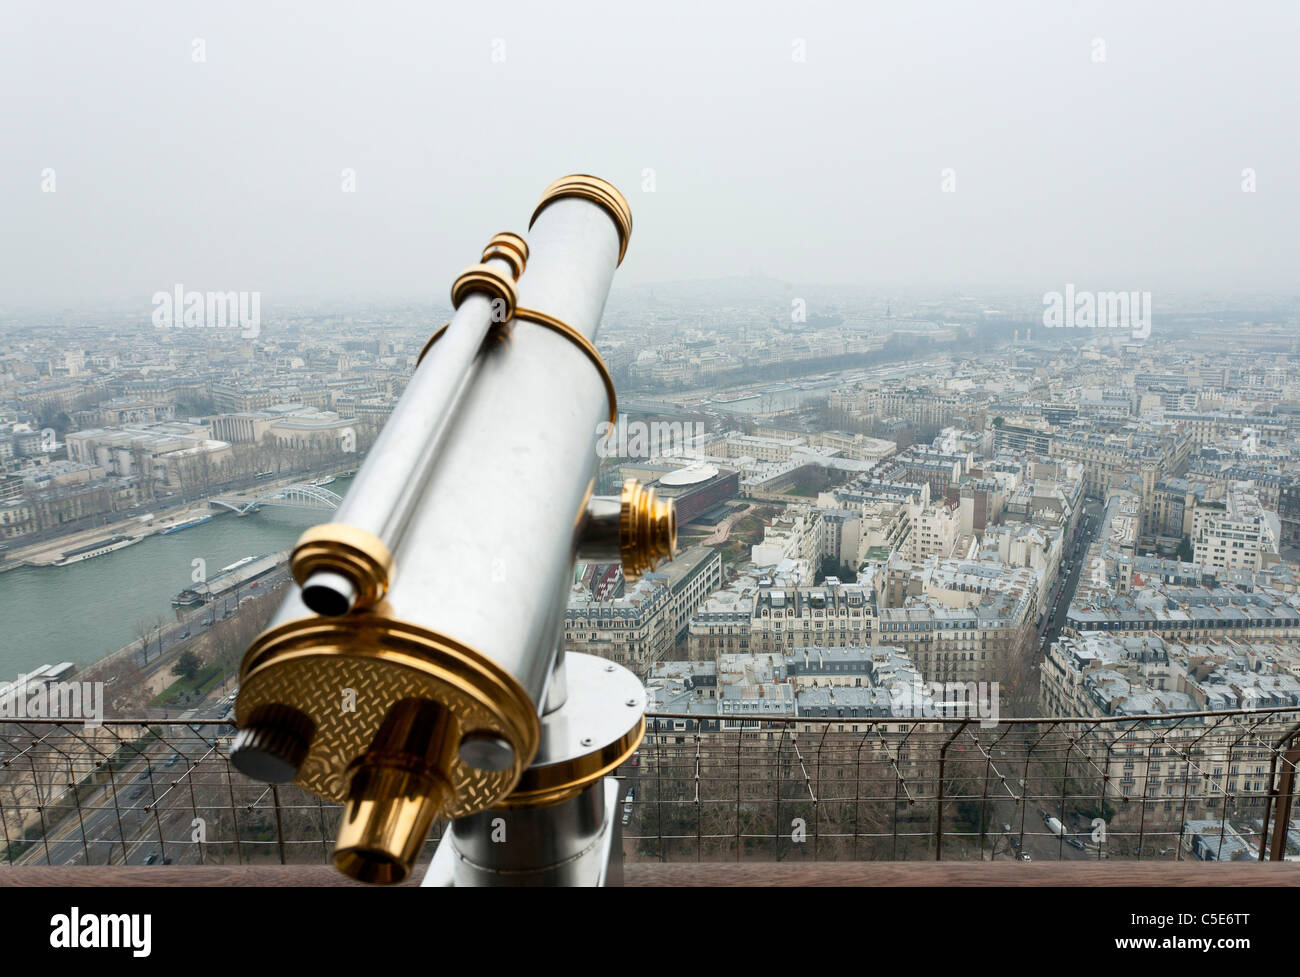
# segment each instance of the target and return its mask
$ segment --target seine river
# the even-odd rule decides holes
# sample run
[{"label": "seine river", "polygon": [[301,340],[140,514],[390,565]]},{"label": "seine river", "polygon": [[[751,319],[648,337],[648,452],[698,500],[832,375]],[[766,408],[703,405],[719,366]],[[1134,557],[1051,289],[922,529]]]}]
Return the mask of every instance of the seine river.
[{"label": "seine river", "polygon": [[[84,665],[139,639],[135,626],[141,619],[173,621],[177,615],[169,600],[189,585],[195,559],[204,559],[209,577],[240,558],[290,549],[305,528],[331,518],[330,510],[267,506],[242,518],[226,513],[201,526],[164,536],[156,534],[128,548],[65,567],[22,568],[0,574],[0,682],[12,680],[18,673],[45,664],[71,661]],[[348,481],[340,479],[329,488],[342,493]]]}]

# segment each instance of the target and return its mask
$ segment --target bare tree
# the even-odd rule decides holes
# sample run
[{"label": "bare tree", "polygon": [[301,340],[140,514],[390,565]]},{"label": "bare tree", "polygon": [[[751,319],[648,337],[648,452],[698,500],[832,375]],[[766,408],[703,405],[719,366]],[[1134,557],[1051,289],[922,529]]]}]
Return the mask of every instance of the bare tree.
[{"label": "bare tree", "polygon": [[1001,681],[1004,686],[1003,700],[1010,716],[1019,717],[1033,716],[1039,712],[1041,665],[1038,631],[1031,614],[1016,632],[1009,645],[1005,667],[1005,674]]}]

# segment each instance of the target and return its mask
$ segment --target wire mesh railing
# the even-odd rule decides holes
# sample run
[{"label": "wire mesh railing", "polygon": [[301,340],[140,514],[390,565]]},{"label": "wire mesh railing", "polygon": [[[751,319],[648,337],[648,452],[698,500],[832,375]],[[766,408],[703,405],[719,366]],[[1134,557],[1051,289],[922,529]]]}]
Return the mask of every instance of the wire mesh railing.
[{"label": "wire mesh railing", "polygon": [[825,860],[1195,858],[1207,860],[1272,857],[1270,827],[1280,819],[1287,827],[1278,856],[1300,857],[1300,833],[1291,820],[1300,713],[1293,709],[1140,717],[1013,719],[984,724],[971,719],[774,719],[710,724],[697,716],[652,716],[632,791],[632,811],[641,813],[625,836],[636,844],[636,857],[664,860]]},{"label": "wire mesh railing", "polygon": [[[732,719],[693,715],[650,715],[640,751],[620,768],[619,811],[625,859],[645,861],[1202,859],[1219,861],[1300,858],[1300,828],[1294,820],[1295,768],[1300,759],[1300,709],[1275,709],[1140,717],[1007,719],[985,723],[973,719],[797,718]],[[330,860],[340,809],[290,785],[269,785],[243,777],[228,760],[234,726],[222,721],[174,722],[111,720],[95,725],[0,718],[0,865],[317,864]],[[438,822],[425,846],[429,857],[446,826]]]}]

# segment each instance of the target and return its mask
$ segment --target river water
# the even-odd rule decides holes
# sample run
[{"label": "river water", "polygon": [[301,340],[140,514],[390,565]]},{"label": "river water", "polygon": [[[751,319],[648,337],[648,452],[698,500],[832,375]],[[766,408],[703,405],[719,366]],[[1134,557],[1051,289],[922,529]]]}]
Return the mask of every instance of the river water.
[{"label": "river water", "polygon": [[[65,567],[22,568],[0,574],[0,682],[12,680],[21,671],[65,661],[87,664],[138,639],[136,623],[161,617],[168,623],[177,618],[170,599],[191,584],[195,558],[205,560],[208,577],[242,557],[290,550],[304,529],[333,517],[330,510],[269,506],[241,518],[231,513],[219,515],[207,524],[165,536],[155,535],[124,549]],[[330,489],[342,494],[349,481],[340,478]]]}]

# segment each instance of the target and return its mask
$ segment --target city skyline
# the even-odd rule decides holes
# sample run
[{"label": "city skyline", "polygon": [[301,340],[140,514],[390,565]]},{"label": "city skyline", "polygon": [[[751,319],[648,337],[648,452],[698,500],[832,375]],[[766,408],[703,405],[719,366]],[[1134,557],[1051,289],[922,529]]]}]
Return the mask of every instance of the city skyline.
[{"label": "city skyline", "polygon": [[439,298],[467,252],[496,230],[514,226],[540,190],[538,174],[589,170],[612,180],[630,200],[637,232],[617,286],[754,273],[799,282],[846,282],[878,292],[948,289],[1038,293],[1072,282],[1099,290],[1293,292],[1289,241],[1300,207],[1294,131],[1268,121],[1296,116],[1298,88],[1284,74],[1299,13],[1289,5],[1262,5],[1226,22],[1104,3],[1055,11],[1036,4],[896,10],[852,7],[795,13],[780,7],[658,7],[652,14],[591,8],[593,28],[574,31],[526,6],[357,18],[345,6],[314,5],[310,22],[279,9],[231,4],[218,21],[187,5],[147,4],[148,19],[84,4],[75,18],[33,3],[10,8],[15,28],[0,38],[0,81],[33,97],[0,107],[10,151],[0,163],[7,235],[0,244],[0,295],[6,305],[61,307],[141,301],[182,281],[204,290],[260,291],[269,303],[297,296]]},{"label": "city skyline", "polygon": [[[160,895],[140,913],[39,896],[48,885],[186,887],[213,899],[214,918],[260,919],[257,893],[295,886],[510,887],[927,886],[966,897],[960,914],[938,922],[877,890],[893,940],[939,946],[974,920],[991,946],[1020,950],[1251,949],[1286,931],[1238,902],[1300,878],[1300,288],[1296,276],[1300,6],[1018,0],[792,4],[787,0],[461,4],[144,0],[131,5],[13,0],[0,45],[0,713],[0,883],[31,894],[36,926],[12,912],[10,943],[194,957],[194,906]],[[348,920],[368,966],[402,942],[402,927],[363,911]],[[1099,912],[1045,915],[1042,885],[1105,888]],[[1150,885],[1180,886],[1178,911],[1152,903]],[[624,953],[640,930],[614,927]]]}]

